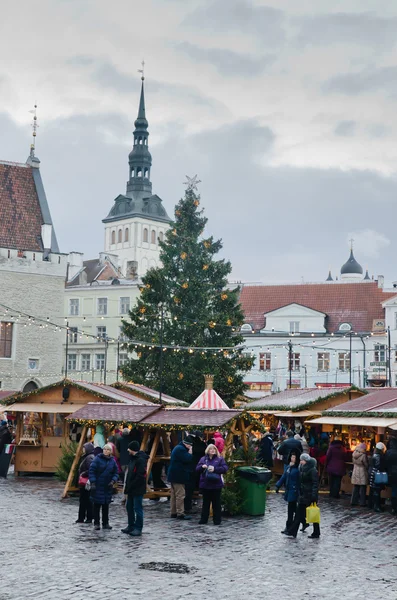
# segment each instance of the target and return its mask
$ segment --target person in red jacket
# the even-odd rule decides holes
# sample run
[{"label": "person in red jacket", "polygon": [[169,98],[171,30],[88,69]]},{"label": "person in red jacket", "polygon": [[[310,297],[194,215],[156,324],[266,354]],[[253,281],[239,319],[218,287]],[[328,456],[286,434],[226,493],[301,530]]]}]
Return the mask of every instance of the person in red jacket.
[{"label": "person in red jacket", "polygon": [[222,453],[224,449],[225,441],[222,435],[219,431],[216,431],[214,434],[214,443],[219,453],[222,454]]},{"label": "person in red jacket", "polygon": [[336,438],[330,445],[326,455],[326,469],[329,475],[330,491],[330,497],[337,499],[340,499],[340,490],[342,479],[346,472],[346,451],[342,441],[340,439]]}]

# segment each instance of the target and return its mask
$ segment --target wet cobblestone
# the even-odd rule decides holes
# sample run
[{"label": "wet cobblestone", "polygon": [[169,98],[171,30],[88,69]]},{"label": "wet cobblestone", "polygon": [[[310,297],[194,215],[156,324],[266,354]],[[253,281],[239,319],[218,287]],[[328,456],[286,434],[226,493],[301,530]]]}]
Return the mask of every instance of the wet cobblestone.
[{"label": "wet cobblestone", "polygon": [[326,600],[338,597],[346,599],[369,598],[376,600],[397,598],[397,518],[387,513],[379,515],[363,509],[349,509],[348,500],[332,501],[325,497],[321,498],[322,532],[321,540],[311,540],[300,532],[294,541],[279,534],[285,523],[286,506],[281,495],[268,494],[268,509],[264,518],[244,517],[225,519],[220,527],[198,525],[199,514],[190,521],[182,522],[169,519],[169,503],[145,501],[145,526],[142,538],[131,538],[120,533],[120,529],[126,525],[125,511],[117,495],[110,509],[111,531],[95,532],[92,526],[74,524],[77,514],[78,501],[74,497],[60,502],[62,486],[54,480],[29,478],[17,479],[0,480],[1,547],[0,552],[0,600],[39,598],[43,600],[118,599],[145,598],[166,600],[216,598],[220,600],[251,598],[285,598],[289,600]]}]

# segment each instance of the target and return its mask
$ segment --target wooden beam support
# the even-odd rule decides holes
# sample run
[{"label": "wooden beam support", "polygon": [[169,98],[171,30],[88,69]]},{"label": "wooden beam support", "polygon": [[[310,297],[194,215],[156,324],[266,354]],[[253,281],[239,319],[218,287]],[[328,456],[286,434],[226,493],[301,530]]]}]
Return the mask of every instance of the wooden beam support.
[{"label": "wooden beam support", "polygon": [[66,498],[69,490],[73,481],[75,471],[83,451],[83,446],[85,442],[87,433],[87,426],[85,425],[82,430],[81,436],[73,462],[66,482],[62,496],[62,499]]},{"label": "wooden beam support", "polygon": [[140,448],[140,450],[145,452],[148,441],[149,435],[149,429],[145,429],[144,432]]},{"label": "wooden beam support", "polygon": [[149,478],[156,453],[158,448],[159,442],[160,440],[161,430],[157,430],[156,433],[150,453],[147,465],[147,480]]}]

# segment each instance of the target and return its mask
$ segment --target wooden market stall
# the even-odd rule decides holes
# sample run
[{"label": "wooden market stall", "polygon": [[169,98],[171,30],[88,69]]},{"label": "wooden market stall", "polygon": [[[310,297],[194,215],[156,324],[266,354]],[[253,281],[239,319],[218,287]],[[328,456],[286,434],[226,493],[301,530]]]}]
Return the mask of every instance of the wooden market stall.
[{"label": "wooden market stall", "polygon": [[[365,396],[350,401],[325,411],[318,417],[311,420],[310,424],[321,426],[323,432],[328,434],[331,441],[336,437],[341,438],[348,453],[351,462],[351,454],[359,443],[365,442],[368,456],[371,455],[377,442],[382,441],[387,445],[390,438],[397,436],[397,388],[368,388]],[[342,481],[342,492],[351,493],[352,487],[348,473]],[[351,472],[353,467],[352,463],[348,462],[346,471]],[[382,495],[390,496],[390,489],[386,488]]]},{"label": "wooden market stall", "polygon": [[18,392],[7,398],[4,408],[8,415],[16,415],[16,440],[15,474],[28,473],[54,473],[59,459],[62,453],[62,447],[68,444],[71,440],[77,441],[86,436],[87,432],[82,437],[82,428],[65,421],[65,417],[78,410],[88,403],[96,402],[119,403],[130,405],[144,405],[151,409],[156,405],[132,394],[109,386],[65,379],[56,383],[25,393]]},{"label": "wooden market stall", "polygon": [[[143,434],[141,449],[146,451],[150,434],[153,438],[147,468],[148,478],[154,462],[166,462],[170,460],[171,448],[178,443],[180,436],[189,431],[200,430],[209,435],[218,430],[227,431],[224,452],[225,456],[232,452],[234,435],[240,437],[244,450],[248,452],[248,436],[253,427],[262,427],[250,415],[242,411],[229,409],[217,410],[168,408],[158,407],[151,411],[144,407],[103,404],[96,404],[87,405],[66,418],[71,423],[77,423],[85,428],[90,425],[103,424],[110,430],[119,425],[142,428]],[[84,440],[82,437],[64,492],[64,498],[69,491],[76,467],[80,458]],[[155,491],[148,488],[147,497],[169,496],[169,489]],[[157,451],[161,441],[164,454],[158,455]]]}]

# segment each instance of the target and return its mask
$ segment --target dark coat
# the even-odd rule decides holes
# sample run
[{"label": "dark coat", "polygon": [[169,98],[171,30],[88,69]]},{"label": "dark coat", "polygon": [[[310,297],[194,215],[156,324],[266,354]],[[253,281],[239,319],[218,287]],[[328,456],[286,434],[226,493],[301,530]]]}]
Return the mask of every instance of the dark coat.
[{"label": "dark coat", "polygon": [[5,426],[0,427],[0,454],[1,454],[6,444],[10,444],[12,441],[12,437],[7,425],[3,425]]},{"label": "dark coat", "polygon": [[312,457],[309,461],[299,467],[300,481],[299,495],[298,500],[299,504],[309,505],[314,502],[318,502],[319,479],[317,469],[316,462]]},{"label": "dark coat", "polygon": [[300,478],[299,463],[295,464],[297,465],[289,466],[277,483],[275,488],[279,489],[284,483],[285,487],[284,499],[288,502],[296,502],[298,498],[300,485]]},{"label": "dark coat", "polygon": [[142,434],[138,429],[134,428],[135,429],[130,430],[128,434],[123,434],[117,439],[116,443],[116,447],[119,453],[121,466],[127,466],[130,460],[130,456],[128,450],[128,445],[133,441],[138,441],[140,445],[142,438]]},{"label": "dark coat", "polygon": [[371,459],[369,470],[369,484],[371,488],[377,490],[385,488],[383,485],[375,484],[375,474],[377,471],[384,472],[386,471],[386,461],[384,453],[379,449],[375,448],[373,455]]},{"label": "dark coat", "polygon": [[[222,488],[224,485],[223,478],[220,476],[228,471],[228,467],[223,457],[213,456],[215,457],[211,458],[207,455],[201,458],[196,468],[196,471],[200,472],[200,478],[199,487],[200,489],[213,490]],[[210,481],[207,477],[207,470],[202,468],[203,465],[212,466],[214,467],[214,473],[218,475],[217,481]]]},{"label": "dark coat", "polygon": [[338,440],[334,440],[330,445],[326,457],[326,468],[328,473],[332,475],[339,476],[343,477],[346,472],[346,451],[344,447],[342,442]]},{"label": "dark coat", "polygon": [[191,455],[182,441],[172,450],[170,463],[167,475],[169,483],[179,483],[184,484],[189,483],[191,471],[191,463],[193,459],[192,455]]},{"label": "dark coat", "polygon": [[85,452],[82,458],[79,467],[79,476],[89,477],[89,470],[92,463],[94,459],[94,445],[89,442],[83,445]]},{"label": "dark coat", "polygon": [[397,486],[397,439],[392,438],[390,441],[390,447],[385,454],[386,468],[388,475],[388,483],[393,486]]},{"label": "dark coat", "polygon": [[117,482],[118,478],[118,471],[115,459],[111,456],[107,457],[102,453],[96,457],[92,462],[89,469],[89,480],[94,489],[91,488],[91,497],[94,503],[101,504],[109,504],[112,497],[113,487],[113,483]]},{"label": "dark coat", "polygon": [[277,450],[277,453],[283,457],[284,464],[288,464],[291,450],[296,449],[301,453],[303,452],[302,445],[300,441],[293,438],[287,438],[284,442],[283,441]]},{"label": "dark coat", "polygon": [[262,439],[260,444],[260,448],[258,454],[258,461],[262,462],[266,466],[269,468],[273,467],[273,452],[274,446],[273,441],[270,435],[265,435]]},{"label": "dark coat", "polygon": [[131,455],[125,484],[125,493],[129,496],[143,496],[146,492],[147,463],[148,457],[146,453],[142,451],[138,451],[135,455]]}]

